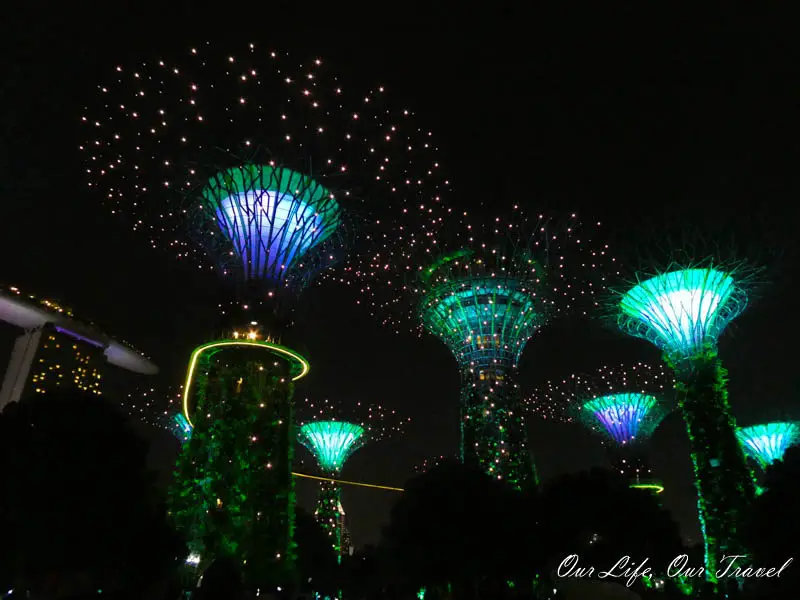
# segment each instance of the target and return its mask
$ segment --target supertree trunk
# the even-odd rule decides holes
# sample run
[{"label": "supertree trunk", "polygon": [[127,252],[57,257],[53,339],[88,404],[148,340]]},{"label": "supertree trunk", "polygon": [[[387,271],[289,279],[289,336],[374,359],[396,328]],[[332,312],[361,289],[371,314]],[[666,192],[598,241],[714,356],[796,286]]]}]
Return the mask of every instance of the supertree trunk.
[{"label": "supertree trunk", "polygon": [[333,547],[337,557],[341,557],[342,551],[341,528],[341,515],[339,507],[341,506],[341,487],[333,481],[324,481],[320,483],[320,488],[315,513],[315,517],[323,529],[330,538]]},{"label": "supertree trunk", "polygon": [[679,406],[686,424],[698,498],[698,510],[705,541],[706,580],[716,582],[716,574],[720,567],[719,561],[725,556],[746,554],[739,537],[739,530],[748,509],[755,496],[753,477],[736,436],[736,426],[727,397],[727,374],[716,352],[710,351],[675,364]]},{"label": "supertree trunk", "polygon": [[520,406],[521,396],[518,388],[506,371],[498,369],[484,369],[477,375],[471,369],[464,369],[462,373],[461,418],[462,459],[464,463],[478,466],[490,476],[507,482],[518,489],[535,482],[535,473],[532,459],[528,449],[526,423]]},{"label": "supertree trunk", "polygon": [[291,465],[293,457],[292,404],[293,385],[285,363],[270,355],[268,360],[257,360],[238,350],[219,350],[206,353],[199,362],[194,387],[194,430],[179,459],[176,480],[171,496],[171,512],[177,526],[187,535],[192,552],[201,556],[203,566],[220,556],[231,556],[241,561],[246,584],[253,588],[293,584],[295,550],[293,540],[294,516],[294,493]]}]

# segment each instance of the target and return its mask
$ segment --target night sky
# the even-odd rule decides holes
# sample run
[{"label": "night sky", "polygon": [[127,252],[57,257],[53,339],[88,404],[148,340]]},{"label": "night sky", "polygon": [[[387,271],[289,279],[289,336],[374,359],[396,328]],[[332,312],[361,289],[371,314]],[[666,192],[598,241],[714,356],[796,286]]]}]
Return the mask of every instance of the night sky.
[{"label": "night sky", "polygon": [[[217,297],[214,277],[175,263],[167,252],[154,251],[122,226],[87,190],[78,153],[80,107],[116,61],[221,38],[257,43],[320,56],[365,85],[381,83],[416,110],[419,123],[437,132],[455,193],[450,201],[469,208],[482,201],[502,211],[511,204],[573,211],[604,222],[616,249],[641,245],[655,222],[680,219],[701,227],[712,221],[771,269],[755,303],[732,325],[719,346],[730,373],[730,398],[740,425],[799,415],[794,339],[799,334],[792,239],[800,193],[797,52],[790,14],[703,15],[699,14],[565,11],[561,14],[495,8],[469,15],[442,9],[434,14],[410,4],[382,5],[371,13],[352,13],[311,3],[254,3],[248,8],[209,2],[209,9],[190,2],[85,2],[67,12],[59,2],[4,2],[0,91],[0,199],[0,281],[58,300],[149,354],[162,369],[157,384],[179,384],[191,349],[207,339]],[[383,403],[414,418],[403,437],[359,450],[345,469],[344,478],[400,486],[426,456],[455,453],[458,442],[458,377],[453,359],[439,341],[383,331],[344,288],[309,289],[298,316],[299,332],[314,369],[295,395]],[[529,341],[518,378],[524,390],[608,363],[659,360],[659,353],[645,341],[626,338],[593,319],[556,322]],[[663,498],[689,537],[698,538],[687,444],[681,419],[673,414],[653,436],[651,459],[667,488]],[[579,426],[532,422],[530,443],[543,478],[606,463],[603,447]],[[396,493],[346,487],[343,498],[356,544],[377,541]],[[154,464],[168,472],[177,446],[166,434],[154,433]],[[300,501],[310,506],[314,484],[299,482]],[[6,357],[15,331],[3,326],[0,350]]]}]

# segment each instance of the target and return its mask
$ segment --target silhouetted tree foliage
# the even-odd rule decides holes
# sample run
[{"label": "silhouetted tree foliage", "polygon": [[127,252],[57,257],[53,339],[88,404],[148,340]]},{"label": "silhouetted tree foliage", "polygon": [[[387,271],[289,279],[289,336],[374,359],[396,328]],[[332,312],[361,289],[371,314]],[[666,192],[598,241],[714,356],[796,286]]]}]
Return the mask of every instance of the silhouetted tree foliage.
[{"label": "silhouetted tree foliage", "polygon": [[90,587],[110,592],[117,588],[128,590],[140,589],[166,576],[184,554],[184,545],[166,523],[163,507],[154,493],[153,478],[147,467],[147,444],[132,431],[126,420],[107,399],[75,392],[64,392],[32,397],[6,407],[0,417],[0,471],[3,475],[3,491],[0,495],[0,560],[10,584],[23,588],[61,587],[63,581],[82,577]]},{"label": "silhouetted tree foliage", "polygon": [[244,587],[241,570],[235,559],[228,557],[219,557],[204,571],[201,585],[197,592],[196,600],[241,600],[244,595]]},{"label": "silhouetted tree foliage", "polygon": [[356,550],[352,556],[344,557],[341,570],[341,588],[346,598],[368,599],[385,597],[384,590],[390,582],[387,566],[387,553],[385,548],[368,545],[363,548]]},{"label": "silhouetted tree foliage", "polygon": [[540,539],[547,540],[550,565],[557,566],[567,555],[578,554],[584,566],[595,565],[609,568],[624,556],[629,556],[638,564],[647,557],[654,572],[665,568],[676,556],[685,552],[680,536],[679,527],[668,512],[660,506],[657,497],[652,492],[630,488],[625,481],[608,471],[601,469],[593,469],[581,473],[564,475],[547,483],[540,496],[538,510],[540,517]]},{"label": "silhouetted tree foliage", "polygon": [[312,589],[324,595],[334,593],[337,587],[338,561],[329,538],[314,517],[301,507],[296,507],[295,540],[297,546],[297,565],[302,589]]},{"label": "silhouetted tree foliage", "polygon": [[800,446],[794,446],[786,451],[782,461],[777,461],[767,469],[764,480],[765,491],[754,502],[749,521],[745,529],[746,544],[753,556],[753,562],[755,567],[780,567],[791,557],[796,558],[781,574],[780,578],[765,579],[749,582],[752,586],[757,585],[759,591],[765,596],[780,600],[784,598],[795,598],[800,584],[800,566],[798,552],[800,545],[800,520],[797,515],[800,505]]},{"label": "silhouetted tree foliage", "polygon": [[405,491],[392,510],[390,523],[384,534],[384,541],[395,571],[402,577],[412,590],[421,586],[445,586],[449,583],[462,594],[467,594],[492,581],[511,579],[522,573],[535,571],[538,558],[531,543],[533,521],[525,507],[525,497],[520,493],[489,477],[481,471],[455,462],[446,462],[406,483]]}]

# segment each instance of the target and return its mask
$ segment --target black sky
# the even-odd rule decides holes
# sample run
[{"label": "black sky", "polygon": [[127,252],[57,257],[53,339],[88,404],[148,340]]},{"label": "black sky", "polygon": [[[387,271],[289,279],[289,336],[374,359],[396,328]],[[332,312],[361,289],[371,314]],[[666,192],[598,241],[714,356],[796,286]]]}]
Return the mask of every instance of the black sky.
[{"label": "black sky", "polygon": [[[398,2],[362,14],[322,4],[243,3],[239,6],[215,3],[69,2],[4,2],[0,120],[0,281],[57,298],[153,356],[168,383],[179,383],[190,350],[207,337],[215,299],[211,280],[181,268],[122,228],[85,188],[77,147],[79,110],[100,77],[118,60],[220,38],[260,43],[320,55],[357,80],[384,84],[415,109],[421,122],[438,132],[458,201],[469,207],[478,201],[571,209],[604,222],[618,245],[637,242],[637,227],[665,216],[701,224],[717,218],[747,248],[787,245],[797,221],[800,86],[796,67],[797,49],[791,12],[714,14],[585,9],[579,5],[557,11],[498,7],[465,14],[450,7],[435,10]],[[345,289],[315,289],[303,308],[300,325],[314,369],[296,394],[385,403],[415,419],[405,437],[361,450],[344,471],[349,479],[401,485],[423,458],[456,451],[458,379],[453,361],[440,342],[385,332],[355,305]],[[798,415],[794,339],[798,335],[796,265],[786,256],[761,297],[724,338],[720,348],[731,375],[731,400],[741,424]],[[524,388],[619,360],[659,360],[658,353],[645,342],[622,337],[592,320],[553,324],[530,342],[522,361],[520,380]],[[652,462],[668,487],[664,499],[690,535],[697,536],[686,443],[681,420],[672,416],[654,436]],[[543,477],[606,462],[598,442],[576,426],[533,423],[532,444]],[[346,488],[345,501],[356,543],[375,541],[391,505],[392,493]],[[169,466],[173,449],[165,438],[157,442],[158,463]],[[301,498],[308,503],[314,486],[300,483]],[[4,353],[14,332],[2,328]]]}]

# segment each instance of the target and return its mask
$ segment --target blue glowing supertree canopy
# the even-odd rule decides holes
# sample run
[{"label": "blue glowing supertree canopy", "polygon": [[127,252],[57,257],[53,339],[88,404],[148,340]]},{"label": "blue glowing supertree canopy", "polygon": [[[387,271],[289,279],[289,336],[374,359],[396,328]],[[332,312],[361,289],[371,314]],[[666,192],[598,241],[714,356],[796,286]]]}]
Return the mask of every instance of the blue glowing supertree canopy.
[{"label": "blue glowing supertree canopy", "polygon": [[738,283],[736,271],[727,271],[711,266],[707,268],[674,268],[658,275],[641,279],[620,295],[618,325],[629,334],[649,340],[670,356],[687,358],[698,355],[706,350],[715,348],[719,337],[729,323],[743,311],[747,302],[746,293]]},{"label": "blue glowing supertree canopy", "polygon": [[604,435],[608,440],[618,444],[629,444],[648,438],[671,410],[674,379],[661,364],[636,363],[631,365],[605,366],[590,374],[574,375],[561,381],[549,382],[535,391],[524,400],[530,411],[541,418],[567,422],[578,419],[591,430]]},{"label": "blue glowing supertree canopy", "polygon": [[[169,246],[182,261],[193,259],[198,268],[213,269],[236,282],[256,283],[259,296],[279,295],[284,288],[299,291],[317,275],[344,257],[353,230],[359,230],[365,247],[379,248],[384,260],[403,261],[403,253],[390,250],[426,236],[435,221],[434,207],[441,202],[440,193],[446,186],[432,132],[420,127],[409,108],[392,106],[384,86],[349,87],[318,58],[295,62],[286,54],[248,43],[232,50],[206,43],[180,55],[119,65],[106,82],[98,85],[95,101],[82,112],[85,135],[80,147],[84,154],[89,186],[116,212],[127,216],[134,229],[144,234],[152,247]],[[407,215],[417,227],[400,227]]]},{"label": "blue glowing supertree canopy", "polygon": [[735,431],[745,453],[752,458],[764,469],[774,462],[782,459],[785,452],[789,447],[800,443],[800,422],[775,422],[739,428]]},{"label": "blue glowing supertree canopy", "polygon": [[241,262],[241,276],[247,280],[261,280],[278,283],[300,274],[313,272],[309,252],[329,240],[340,224],[340,209],[334,195],[311,178],[290,170],[268,166],[244,165],[216,173],[204,189],[202,195],[211,222],[207,228],[220,230],[231,245],[235,254]]}]

